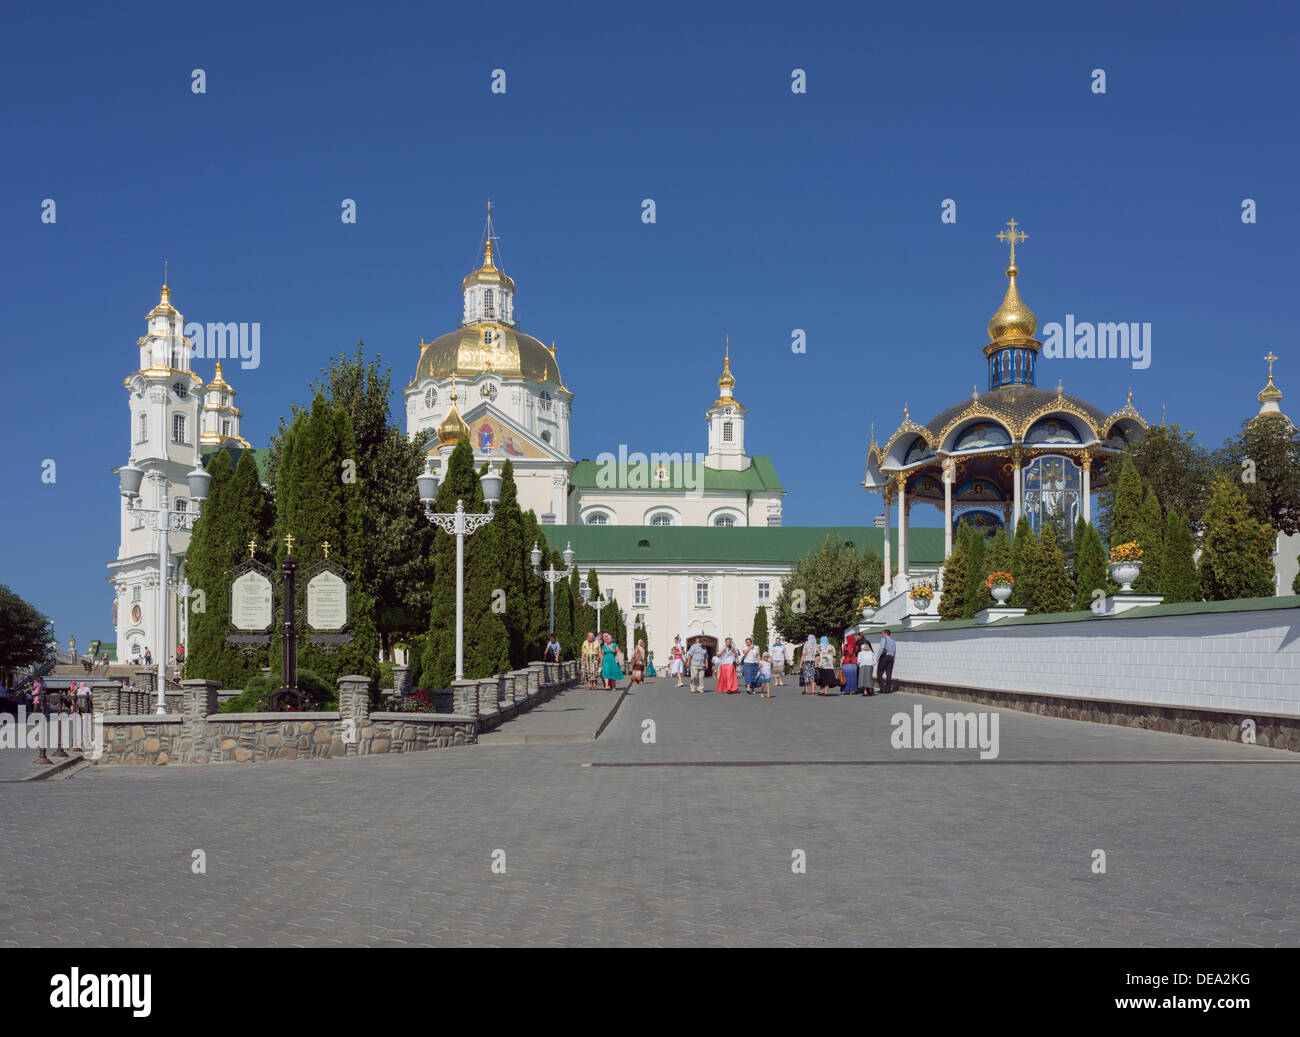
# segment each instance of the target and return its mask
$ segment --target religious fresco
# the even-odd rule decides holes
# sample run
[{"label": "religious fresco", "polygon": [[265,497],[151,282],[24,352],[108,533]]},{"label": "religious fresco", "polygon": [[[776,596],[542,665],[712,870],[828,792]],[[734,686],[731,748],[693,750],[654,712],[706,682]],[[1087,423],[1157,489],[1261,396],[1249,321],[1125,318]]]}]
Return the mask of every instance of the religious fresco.
[{"label": "religious fresco", "polygon": [[1026,435],[1025,440],[1027,444],[1074,444],[1083,442],[1078,433],[1071,424],[1061,419],[1053,417],[1043,419],[1035,423]]},{"label": "religious fresco", "polygon": [[934,452],[923,438],[918,437],[915,442],[911,445],[907,451],[903,462],[904,466],[933,457]]},{"label": "religious fresco", "polygon": [[1082,469],[1071,458],[1055,455],[1047,455],[1033,459],[1025,468],[1023,476],[1023,510],[1036,534],[1041,534],[1045,521],[1057,525],[1059,535],[1072,539],[1075,522],[1079,516],[1082,499]]},{"label": "religious fresco", "polygon": [[955,517],[953,524],[954,535],[962,524],[981,533],[987,538],[993,537],[999,529],[1003,528],[1004,523],[1001,517],[989,511],[976,510],[966,512]]},{"label": "religious fresco", "polygon": [[980,500],[999,501],[1002,496],[997,485],[992,480],[985,478],[975,478],[958,486],[954,498],[959,501],[976,501]]},{"label": "religious fresco", "polygon": [[505,457],[538,458],[543,459],[548,456],[529,443],[507,426],[492,418],[484,417],[472,429],[472,441],[475,453],[482,455],[499,455]]},{"label": "religious fresco", "polygon": [[956,442],[954,449],[958,450],[983,448],[1010,445],[1010,437],[1008,432],[1001,426],[991,422],[978,422],[961,433]]}]

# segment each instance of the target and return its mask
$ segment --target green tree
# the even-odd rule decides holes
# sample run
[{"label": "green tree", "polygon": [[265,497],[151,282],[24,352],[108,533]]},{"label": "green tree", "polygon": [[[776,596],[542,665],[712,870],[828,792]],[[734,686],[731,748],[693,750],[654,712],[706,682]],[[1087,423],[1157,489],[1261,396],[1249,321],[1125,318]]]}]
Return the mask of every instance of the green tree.
[{"label": "green tree", "polygon": [[189,641],[186,646],[185,677],[217,680],[226,689],[242,688],[250,678],[259,675],[261,667],[269,665],[266,647],[249,656],[226,640],[230,628],[230,587],[232,570],[250,557],[248,543],[255,543],[265,552],[271,545],[274,511],[270,497],[262,486],[252,452],[243,451],[232,474],[229,452],[222,450],[213,454],[208,466],[212,478],[208,498],[196,523],[186,555],[186,571],[191,587],[203,595],[191,595]]},{"label": "green tree", "polygon": [[1055,529],[1050,525],[1044,528],[1042,539],[1032,554],[1032,573],[1031,577],[1032,599],[1029,612],[1033,614],[1045,614],[1069,611],[1074,604],[1075,592],[1065,565],[1064,556],[1057,544]]},{"label": "green tree", "polygon": [[[1193,530],[1199,529],[1209,497],[1209,486],[1216,472],[1215,458],[1203,447],[1195,442],[1194,433],[1182,431],[1178,424],[1166,425],[1150,426],[1139,438],[1126,445],[1122,458],[1132,461],[1143,484],[1153,486],[1164,515],[1173,509],[1187,517]],[[1098,494],[1098,530],[1104,542],[1113,547],[1128,541],[1113,534],[1111,527],[1116,486],[1108,481],[1111,473],[1120,471],[1123,462],[1113,458],[1106,464],[1103,474],[1106,478]]]},{"label": "green tree", "polygon": [[941,620],[948,621],[964,618],[965,609],[967,574],[967,542],[969,538],[968,528],[963,524],[959,524],[952,552],[944,564],[942,572],[942,584],[943,590],[939,600],[938,611]]},{"label": "green tree", "polygon": [[978,529],[972,529],[967,546],[967,567],[966,580],[963,598],[963,618],[970,619],[983,607],[986,599],[992,602],[983,586],[984,561],[988,546],[988,539]]},{"label": "green tree", "polygon": [[1013,592],[1009,602],[1014,607],[1030,608],[1034,597],[1033,583],[1035,572],[1036,554],[1039,548],[1039,541],[1027,516],[1022,514],[1016,526],[1012,542],[1012,566],[1011,571],[1014,579]]},{"label": "green tree", "polygon": [[1011,573],[1013,560],[1010,539],[1005,528],[999,528],[987,545],[983,561],[981,578],[979,588],[982,595],[979,609],[987,608],[997,603],[987,585],[988,577],[995,572]]},{"label": "green tree", "polygon": [[1161,567],[1163,551],[1164,519],[1154,489],[1148,485],[1140,516],[1138,542],[1143,552],[1143,564],[1138,578],[1133,585],[1136,592],[1149,594],[1157,593],[1161,583]]},{"label": "green tree", "polygon": [[515,480],[513,462],[507,459],[501,470],[502,481],[499,501],[492,523],[500,559],[500,585],[504,593],[504,612],[498,615],[507,631],[511,669],[521,669],[534,657],[530,650],[529,638],[531,633],[529,623],[532,607],[529,599],[531,568],[528,558],[531,542],[525,543],[525,529],[524,514],[519,506],[517,484]]},{"label": "green tree", "polygon": [[1205,600],[1223,600],[1274,595],[1275,570],[1271,556],[1277,536],[1272,527],[1261,523],[1252,514],[1243,492],[1224,476],[1218,476],[1212,485],[1210,501],[1204,515],[1204,534],[1199,565],[1201,592]]},{"label": "green tree", "polygon": [[50,635],[49,621],[46,616],[6,586],[0,584],[0,671],[9,671],[42,663],[50,657],[56,646]]},{"label": "green tree", "polygon": [[1176,512],[1169,513],[1162,551],[1160,592],[1166,603],[1200,601],[1200,583],[1194,558],[1195,545],[1187,519]]},{"label": "green tree", "polygon": [[1143,496],[1142,478],[1132,457],[1127,453],[1122,456],[1119,483],[1108,515],[1109,545],[1113,547],[1132,542],[1140,543],[1143,529],[1142,520]]},{"label": "green tree", "polygon": [[525,647],[527,661],[541,661],[548,634],[548,589],[544,579],[534,573],[531,558],[531,551],[535,545],[543,555],[543,569],[548,551],[548,543],[534,512],[530,508],[523,516],[524,569],[525,601],[527,605]]},{"label": "green tree", "polygon": [[569,578],[569,589],[570,599],[573,603],[573,642],[567,657],[573,659],[580,658],[581,651],[587,632],[596,632],[596,614],[594,609],[582,600],[582,588],[586,586],[582,581],[578,566],[575,565]]},{"label": "green tree", "polygon": [[816,636],[842,637],[842,630],[861,621],[856,602],[865,594],[876,595],[883,578],[883,561],[870,548],[860,551],[846,544],[836,534],[829,534],[820,547],[795,561],[771,605],[776,627],[788,641],[803,641],[810,632]]},{"label": "green tree", "polygon": [[1105,552],[1099,535],[1094,527],[1080,516],[1076,522],[1074,541],[1075,545],[1075,580],[1076,592],[1074,604],[1074,611],[1091,611],[1095,598],[1094,591],[1099,590],[1109,594],[1110,586]]},{"label": "green tree", "polygon": [[1289,534],[1300,532],[1300,430],[1282,417],[1256,417],[1244,423],[1238,436],[1228,439],[1216,456],[1218,467],[1225,476],[1240,486],[1256,520],[1271,526],[1280,533]]},{"label": "green tree", "polygon": [[761,652],[767,652],[769,644],[769,625],[768,614],[766,605],[761,605],[756,609],[751,636],[755,644]]}]

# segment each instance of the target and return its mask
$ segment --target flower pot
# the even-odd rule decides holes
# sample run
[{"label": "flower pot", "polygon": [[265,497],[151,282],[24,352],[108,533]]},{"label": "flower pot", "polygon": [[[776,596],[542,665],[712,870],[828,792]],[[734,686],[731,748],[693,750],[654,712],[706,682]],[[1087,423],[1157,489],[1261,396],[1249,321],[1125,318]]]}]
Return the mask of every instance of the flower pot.
[{"label": "flower pot", "polygon": [[929,598],[914,598],[910,599],[913,610],[918,614],[923,614],[927,613],[935,598],[931,597]]},{"label": "flower pot", "polygon": [[1117,562],[1110,563],[1111,578],[1120,584],[1121,593],[1132,593],[1132,584],[1139,576],[1142,564],[1140,560],[1133,561]]},{"label": "flower pot", "polygon": [[861,608],[861,615],[864,622],[871,622],[876,614],[876,609],[869,606]]},{"label": "flower pot", "polygon": [[991,589],[990,593],[997,603],[1001,606],[1006,604],[1010,597],[1013,589],[1011,585],[1007,584],[996,584]]}]

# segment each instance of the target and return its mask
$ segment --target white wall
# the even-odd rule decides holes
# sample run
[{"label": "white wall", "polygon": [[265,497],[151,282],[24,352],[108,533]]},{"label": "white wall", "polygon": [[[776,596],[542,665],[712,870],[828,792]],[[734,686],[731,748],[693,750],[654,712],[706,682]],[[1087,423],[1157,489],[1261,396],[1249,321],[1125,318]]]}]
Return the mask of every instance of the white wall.
[{"label": "white wall", "polygon": [[1219,710],[1300,715],[1300,609],[1264,609],[1250,612],[1224,612],[1144,618],[1100,618],[1061,623],[976,628],[895,630],[893,635],[898,643],[895,671],[897,678],[969,687]]}]

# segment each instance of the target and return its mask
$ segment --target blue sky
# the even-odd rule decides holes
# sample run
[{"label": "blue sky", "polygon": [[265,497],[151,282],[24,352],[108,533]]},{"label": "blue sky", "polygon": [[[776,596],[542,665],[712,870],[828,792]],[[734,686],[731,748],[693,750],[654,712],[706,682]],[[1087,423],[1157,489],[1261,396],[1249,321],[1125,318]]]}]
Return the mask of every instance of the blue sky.
[{"label": "blue sky", "polygon": [[[106,568],[119,542],[115,468],[129,453],[125,378],[168,259],[174,302],[189,320],[262,322],[262,366],[226,372],[245,414],[244,435],[261,446],[329,357],[364,340],[404,387],[426,341],[459,322],[461,278],[475,266],[486,198],[493,198],[503,264],[518,284],[516,313],[524,330],[556,345],[574,400],[573,455],[593,458],[603,450],[700,450],[727,334],[751,452],[770,454],[787,488],[786,524],[864,523],[880,509],[860,488],[870,423],[883,441],[907,405],[919,421],[984,386],[985,325],[1005,290],[1006,250],[993,236],[1013,216],[1030,235],[1019,251],[1021,293],[1040,320],[1150,321],[1154,356],[1146,371],[1116,361],[1043,361],[1037,381],[1117,410],[1129,385],[1143,414],[1182,422],[1215,447],[1255,410],[1269,348],[1292,413],[1300,410],[1300,354],[1291,317],[1297,233],[1297,15],[1286,5],[968,5],[771,4],[559,5],[553,4],[7,4],[0,37],[2,127],[0,358],[11,435],[0,466],[9,495],[0,517],[1,579],[54,618],[61,640],[112,636]],[[341,199],[357,200],[358,223],[340,223]],[[957,224],[940,223],[942,199],[957,201]],[[806,69],[807,94],[790,92],[792,69]],[[206,70],[207,94],[191,93],[191,69]],[[40,222],[42,199],[57,201],[57,224]],[[1090,91],[1091,69],[1106,70],[1107,94]],[[1257,201],[1258,223],[1241,223],[1242,199]],[[57,483],[41,483],[43,459],[57,460]],[[657,223],[641,223],[642,199],[655,199]],[[489,91],[494,68],[506,70],[506,94]],[[790,351],[794,328],[807,332],[807,354]]]}]

